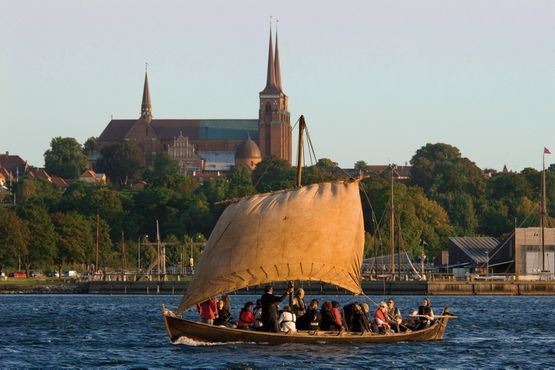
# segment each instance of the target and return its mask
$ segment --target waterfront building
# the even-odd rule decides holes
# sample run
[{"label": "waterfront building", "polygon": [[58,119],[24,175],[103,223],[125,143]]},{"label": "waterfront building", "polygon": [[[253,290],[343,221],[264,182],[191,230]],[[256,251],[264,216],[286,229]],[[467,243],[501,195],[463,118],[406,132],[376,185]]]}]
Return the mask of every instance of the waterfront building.
[{"label": "waterfront building", "polygon": [[513,233],[506,239],[490,254],[489,265],[494,272],[515,274],[520,277],[527,276],[536,276],[548,274],[553,275],[555,272],[555,228],[544,228],[543,235],[544,243],[542,259],[542,228],[538,227],[531,227],[527,228],[515,228]]},{"label": "waterfront building", "polygon": [[481,273],[486,272],[489,256],[493,255],[495,248],[499,245],[499,241],[495,238],[491,237],[448,237],[448,262],[447,266],[443,266],[446,270],[451,271],[458,277],[457,271],[463,276],[465,272],[477,272]]},{"label": "waterfront building", "polygon": [[[112,119],[98,138],[99,149],[108,145],[124,141],[135,142],[142,151],[147,165],[153,164],[158,153],[166,153],[176,161],[181,172],[186,175],[198,174],[205,171],[217,172],[228,171],[238,161],[247,165],[252,169],[263,157],[274,156],[292,163],[292,129],[290,123],[290,114],[288,110],[288,97],[283,90],[277,33],[275,47],[270,32],[269,43],[266,85],[259,95],[258,118],[238,119],[154,119],[150,92],[148,75],[145,71],[141,111],[139,119]],[[244,150],[240,153],[236,153],[241,144]],[[91,155],[98,160],[98,153]],[[250,158],[244,158],[247,153]]]}]

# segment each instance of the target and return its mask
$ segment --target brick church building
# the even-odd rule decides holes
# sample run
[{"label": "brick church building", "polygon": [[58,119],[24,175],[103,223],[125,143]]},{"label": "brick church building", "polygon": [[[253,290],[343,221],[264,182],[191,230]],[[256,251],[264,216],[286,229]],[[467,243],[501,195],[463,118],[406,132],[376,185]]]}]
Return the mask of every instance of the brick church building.
[{"label": "brick church building", "polygon": [[140,117],[136,119],[112,119],[98,138],[99,148],[126,140],[136,143],[142,149],[147,164],[153,164],[157,153],[165,152],[176,161],[182,173],[188,175],[197,171],[227,171],[237,163],[244,163],[252,169],[265,157],[274,156],[292,163],[292,131],[288,106],[288,98],[283,91],[282,85],[277,35],[274,49],[270,32],[269,43],[266,87],[259,93],[259,104],[258,119],[153,119],[148,77],[146,70]]}]

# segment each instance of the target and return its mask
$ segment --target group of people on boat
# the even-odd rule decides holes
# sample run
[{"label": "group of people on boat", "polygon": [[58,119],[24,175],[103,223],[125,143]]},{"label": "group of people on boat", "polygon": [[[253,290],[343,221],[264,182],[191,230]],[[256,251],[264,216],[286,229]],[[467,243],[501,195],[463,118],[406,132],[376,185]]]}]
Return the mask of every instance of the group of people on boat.
[{"label": "group of people on boat", "polygon": [[223,294],[220,300],[213,298],[207,300],[196,306],[198,311],[202,322],[207,324],[220,326],[223,325],[225,326],[231,323],[231,302],[228,295]]},{"label": "group of people on boat", "polygon": [[[356,302],[348,304],[341,308],[337,301],[324,301],[321,306],[318,300],[312,299],[307,307],[305,300],[305,293],[303,289],[299,288],[296,295],[292,286],[283,295],[274,295],[272,286],[268,285],[260,299],[255,302],[247,302],[241,310],[235,326],[240,329],[273,332],[295,333],[299,330],[314,331],[318,330],[327,331],[388,334],[414,331],[424,329],[430,326],[434,320],[434,315],[429,298],[424,298],[420,306],[408,316],[408,320],[404,320],[400,310],[396,305],[394,298],[379,303],[371,317],[369,304]],[[234,326],[231,322],[231,307],[229,297],[225,295],[219,300],[211,299],[204,302],[198,306],[199,313],[203,322],[214,325]],[[279,312],[279,305],[289,296],[289,303]]]}]

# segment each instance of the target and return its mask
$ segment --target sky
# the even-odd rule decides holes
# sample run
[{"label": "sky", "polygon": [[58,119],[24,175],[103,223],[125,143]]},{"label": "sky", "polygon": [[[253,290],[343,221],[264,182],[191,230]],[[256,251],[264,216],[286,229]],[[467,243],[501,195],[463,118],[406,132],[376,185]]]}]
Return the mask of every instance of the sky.
[{"label": "sky", "polygon": [[[18,154],[32,165],[43,166],[43,156],[53,136],[73,137],[82,143],[91,136],[99,136],[111,118],[139,118],[145,62],[148,67],[154,118],[258,118],[258,94],[265,86],[270,17],[278,22],[282,83],[288,98],[292,124],[304,113],[317,157],[331,159],[348,168],[361,159],[370,164],[405,163],[426,143],[444,142],[455,146],[481,168],[520,170],[526,167],[540,168],[544,146],[555,152],[555,1],[513,0],[405,0],[361,1],[285,0],[276,1],[244,0],[190,1],[178,0],[0,0],[0,153]],[[555,155],[546,157],[547,163],[555,162]]]}]

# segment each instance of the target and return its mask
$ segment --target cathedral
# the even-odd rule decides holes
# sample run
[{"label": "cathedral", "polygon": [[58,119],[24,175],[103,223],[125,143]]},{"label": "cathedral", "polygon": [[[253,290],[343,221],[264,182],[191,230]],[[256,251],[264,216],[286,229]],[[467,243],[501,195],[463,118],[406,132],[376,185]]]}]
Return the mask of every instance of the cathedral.
[{"label": "cathedral", "polygon": [[233,166],[240,163],[247,165],[251,170],[265,157],[274,156],[292,163],[292,131],[288,106],[288,98],[283,91],[282,85],[277,34],[274,48],[270,32],[266,85],[259,95],[259,106],[258,119],[153,119],[148,77],[146,70],[140,116],[138,119],[112,119],[98,138],[99,148],[126,140],[136,143],[143,152],[146,164],[153,164],[157,153],[164,152],[177,162],[181,172],[187,176],[199,172],[213,172],[228,171]]}]

